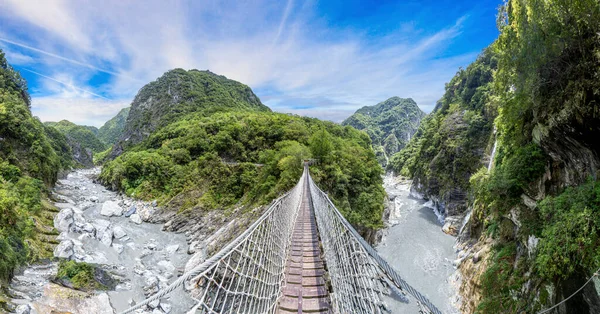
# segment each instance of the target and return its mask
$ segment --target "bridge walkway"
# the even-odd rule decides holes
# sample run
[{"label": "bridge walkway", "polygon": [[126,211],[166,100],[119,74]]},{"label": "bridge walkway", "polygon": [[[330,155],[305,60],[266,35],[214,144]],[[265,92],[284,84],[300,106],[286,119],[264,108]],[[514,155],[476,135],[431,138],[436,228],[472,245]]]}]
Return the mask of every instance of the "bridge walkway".
[{"label": "bridge walkway", "polygon": [[331,304],[325,279],[325,271],[319,239],[314,210],[310,200],[309,183],[304,183],[302,200],[292,235],[291,246],[285,268],[285,277],[279,302],[277,313],[285,314],[294,313],[331,313]]}]

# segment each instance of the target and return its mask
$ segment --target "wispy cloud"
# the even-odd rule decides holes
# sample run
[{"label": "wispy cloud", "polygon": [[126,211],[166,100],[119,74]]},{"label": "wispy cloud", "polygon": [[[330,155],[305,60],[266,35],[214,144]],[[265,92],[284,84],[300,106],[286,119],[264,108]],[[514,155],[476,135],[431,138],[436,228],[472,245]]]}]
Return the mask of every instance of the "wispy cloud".
[{"label": "wispy cloud", "polygon": [[[66,0],[36,2],[17,0],[6,0],[0,7],[0,46],[9,48],[9,62],[44,79],[59,84],[63,88],[41,84],[32,87],[34,108],[42,119],[53,119],[60,114],[94,125],[101,123],[106,111],[116,112],[129,101],[142,86],[174,67],[207,69],[247,84],[274,110],[302,114],[340,121],[359,107],[374,104],[392,96],[413,97],[426,112],[443,93],[444,83],[455,73],[456,69],[474,59],[475,51],[439,57],[464,31],[463,26],[469,14],[461,15],[436,28],[424,30],[409,21],[374,37],[364,30],[334,25],[319,10],[317,2],[229,1],[178,2],[150,0],[143,3],[111,0],[101,2]],[[74,114],[68,112],[74,108],[58,105],[60,101],[87,108]],[[95,105],[102,114],[95,114]],[[53,113],[47,109],[56,106]]]},{"label": "wispy cloud", "polygon": [[41,77],[52,81],[63,85],[70,88],[75,89],[84,93],[85,94],[87,94],[106,99],[108,100],[108,98],[85,89],[76,86],[70,83],[67,83],[57,79],[42,74],[35,71],[24,68],[22,68],[22,70],[35,74]]}]

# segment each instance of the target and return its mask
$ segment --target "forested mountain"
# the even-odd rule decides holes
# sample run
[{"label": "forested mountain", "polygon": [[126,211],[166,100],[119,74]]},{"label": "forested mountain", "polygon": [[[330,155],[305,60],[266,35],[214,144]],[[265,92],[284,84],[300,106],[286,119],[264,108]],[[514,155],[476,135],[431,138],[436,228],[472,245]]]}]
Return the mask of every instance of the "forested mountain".
[{"label": "forested mountain", "polygon": [[[459,265],[463,276],[461,291],[465,300],[461,309],[468,313],[535,313],[561,301],[579,289],[600,266],[600,208],[597,176],[600,164],[600,146],[597,140],[600,130],[600,3],[595,0],[567,1],[558,0],[542,1],[509,0],[499,11],[500,37],[467,69],[458,73],[446,87],[446,93],[431,116],[424,121],[415,137],[404,150],[394,156],[392,163],[394,169],[415,178],[414,189],[437,201],[447,214],[461,216],[469,211],[467,223],[460,236],[466,259]],[[590,284],[559,307],[557,313],[600,313],[600,300],[595,286]]]},{"label": "forested mountain", "polygon": [[447,216],[446,230],[452,233],[457,233],[462,219],[454,219],[464,214],[468,205],[469,177],[487,164],[487,157],[493,149],[493,139],[489,139],[493,130],[493,123],[497,113],[495,105],[490,102],[493,74],[497,66],[497,58],[492,49],[486,49],[473,64],[458,72],[446,86],[446,92],[430,115],[424,118],[414,137],[402,151],[391,158],[390,166],[396,173],[413,178],[413,188],[427,198],[433,200],[441,213]]},{"label": "forested mountain", "polygon": [[197,215],[208,210],[246,208],[263,205],[295,185],[302,171],[302,161],[312,156],[320,159],[320,164],[312,168],[314,177],[330,194],[352,223],[366,235],[382,227],[383,201],[384,193],[381,183],[381,170],[370,146],[371,142],[367,135],[352,128],[312,119],[270,112],[247,86],[209,72],[173,70],[141,89],[133,102],[122,139],[129,141],[126,149],[120,156],[104,165],[100,179],[114,188],[143,199],[156,199],[170,209],[184,215]]},{"label": "forested mountain", "polygon": [[175,69],[167,72],[161,77],[145,86],[139,91],[131,105],[131,109],[127,118],[123,132],[110,154],[111,159],[120,155],[124,149],[138,143],[149,136],[155,130],[177,120],[187,113],[200,112],[206,115],[216,112],[235,109],[236,110],[257,111],[270,112],[269,108],[261,103],[259,99],[248,86],[208,71]]},{"label": "forested mountain", "polygon": [[118,140],[122,134],[129,114],[130,106],[125,108],[121,109],[117,115],[109,120],[98,130],[97,135],[102,142],[107,145],[114,145]]},{"label": "forested mountain", "polygon": [[374,106],[366,106],[359,109],[351,116],[342,122],[342,125],[349,125],[359,130],[364,130],[370,137],[379,162],[385,167],[387,166],[389,157],[401,150],[410,140],[412,136],[416,131],[425,113],[421,111],[413,99],[407,98],[392,97]]},{"label": "forested mountain", "polygon": [[52,227],[52,214],[53,208],[46,199],[46,188],[54,184],[61,169],[71,167],[70,150],[65,136],[54,129],[45,126],[36,118],[31,115],[29,94],[25,80],[8,64],[3,53],[0,49],[0,257],[0,282],[6,281],[12,274],[15,266],[43,257],[52,257],[53,234],[57,235]]},{"label": "forested mountain", "polygon": [[93,167],[93,154],[101,152],[106,149],[106,145],[98,139],[93,130],[97,133],[98,129],[94,127],[77,125],[67,120],[63,120],[58,122],[46,122],[44,123],[47,127],[54,128],[63,134],[66,138],[68,143],[71,148],[72,155],[72,159],[84,167]]}]

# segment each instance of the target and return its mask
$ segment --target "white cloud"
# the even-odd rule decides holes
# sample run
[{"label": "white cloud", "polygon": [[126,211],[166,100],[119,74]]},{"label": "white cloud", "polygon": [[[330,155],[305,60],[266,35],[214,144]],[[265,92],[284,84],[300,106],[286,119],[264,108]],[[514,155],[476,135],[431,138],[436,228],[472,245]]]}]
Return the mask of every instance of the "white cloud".
[{"label": "white cloud", "polygon": [[39,117],[43,122],[50,121],[59,121],[65,119],[77,124],[86,125],[90,125],[98,127],[102,126],[104,122],[115,116],[121,109],[129,106],[131,99],[113,100],[85,98],[69,97],[59,97],[50,96],[46,97],[37,97],[32,99],[32,111],[34,115]]},{"label": "white cloud", "polygon": [[[72,105],[81,102],[85,109],[72,116],[65,106],[59,106],[51,113],[40,112],[40,116],[56,116],[63,114],[95,125],[102,124],[101,116],[85,112],[94,110],[92,106],[105,106],[113,101],[95,100],[91,96],[110,95],[118,99],[131,99],[142,86],[174,67],[206,69],[250,85],[261,97],[261,90],[269,90],[269,97],[264,102],[280,111],[293,112],[339,121],[361,106],[374,104],[392,96],[411,97],[427,112],[443,93],[444,85],[461,65],[474,58],[473,54],[449,58],[436,58],[460,33],[464,17],[428,36],[409,23],[400,27],[397,33],[374,41],[353,30],[331,29],[319,17],[315,17],[311,3],[251,1],[234,4],[220,1],[178,2],[152,0],[141,3],[130,1],[87,1],[63,0],[36,2],[29,0],[9,0],[0,14],[0,18],[28,25],[32,39],[22,42],[5,30],[0,35],[5,42],[44,58],[39,60],[48,69],[33,70],[48,77],[44,87],[56,97],[33,98],[42,107],[63,100]],[[99,83],[90,81],[94,70],[112,74],[109,80]],[[319,109],[295,109],[299,103],[315,101]],[[24,64],[32,60],[16,57],[13,62]],[[70,67],[60,67],[67,62]],[[61,82],[47,82],[53,79]]]}]

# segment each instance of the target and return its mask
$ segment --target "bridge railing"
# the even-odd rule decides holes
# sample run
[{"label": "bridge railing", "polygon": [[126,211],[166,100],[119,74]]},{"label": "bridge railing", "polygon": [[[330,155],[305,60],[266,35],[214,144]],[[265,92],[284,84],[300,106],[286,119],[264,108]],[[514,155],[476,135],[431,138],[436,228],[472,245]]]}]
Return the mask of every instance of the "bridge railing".
[{"label": "bridge railing", "polygon": [[263,215],[244,232],[220,251],[152,296],[121,313],[130,313],[149,304],[154,301],[163,297],[190,280],[195,285],[197,306],[190,312],[211,313],[270,313],[274,312],[280,294],[286,259],[291,241],[291,236],[301,200],[303,183],[306,175],[306,170],[301,179],[295,187],[287,193],[273,202]]},{"label": "bridge railing", "polygon": [[439,310],[426,298],[403,280],[379,254],[366,242],[343,216],[326,194],[315,183],[309,174],[308,178],[311,197],[327,265],[327,270],[331,278],[332,290],[331,297],[335,313],[383,313],[383,305],[381,301],[384,285],[384,275],[394,285],[415,298],[420,306],[430,313],[441,314]]}]

